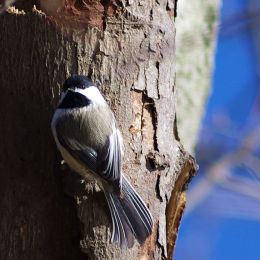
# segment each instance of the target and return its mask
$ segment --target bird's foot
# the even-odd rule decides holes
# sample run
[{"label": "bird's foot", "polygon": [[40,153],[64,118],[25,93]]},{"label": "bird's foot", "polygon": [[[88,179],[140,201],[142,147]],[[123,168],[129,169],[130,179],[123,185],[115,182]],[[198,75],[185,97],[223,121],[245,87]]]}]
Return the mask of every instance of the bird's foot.
[{"label": "bird's foot", "polygon": [[81,179],[80,182],[81,184],[85,184],[86,182],[86,180],[85,179]]}]

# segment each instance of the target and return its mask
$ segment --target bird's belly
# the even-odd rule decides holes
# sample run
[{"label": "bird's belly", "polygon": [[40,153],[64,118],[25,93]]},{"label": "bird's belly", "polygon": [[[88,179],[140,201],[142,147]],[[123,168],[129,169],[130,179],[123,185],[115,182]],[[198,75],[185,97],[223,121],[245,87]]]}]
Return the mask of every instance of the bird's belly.
[{"label": "bird's belly", "polygon": [[60,146],[59,149],[61,153],[63,158],[67,164],[68,164],[71,169],[79,174],[87,180],[87,181],[94,182],[96,181],[96,179],[93,173],[89,170],[81,163],[73,157],[70,154],[67,150]]}]

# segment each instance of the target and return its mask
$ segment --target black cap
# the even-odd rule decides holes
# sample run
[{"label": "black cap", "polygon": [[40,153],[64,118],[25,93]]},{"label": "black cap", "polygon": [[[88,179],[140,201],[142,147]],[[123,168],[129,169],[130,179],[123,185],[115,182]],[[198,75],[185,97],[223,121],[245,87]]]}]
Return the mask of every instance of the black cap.
[{"label": "black cap", "polygon": [[65,91],[70,88],[72,89],[76,88],[80,88],[83,89],[87,88],[91,86],[95,86],[94,84],[88,77],[81,75],[74,74],[67,79],[63,85],[63,91]]}]

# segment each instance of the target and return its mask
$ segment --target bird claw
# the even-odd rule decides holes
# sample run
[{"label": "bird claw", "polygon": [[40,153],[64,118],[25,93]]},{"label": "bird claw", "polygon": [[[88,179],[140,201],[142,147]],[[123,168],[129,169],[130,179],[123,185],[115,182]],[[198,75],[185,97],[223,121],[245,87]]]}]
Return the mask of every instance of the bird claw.
[{"label": "bird claw", "polygon": [[81,179],[80,182],[82,184],[84,184],[86,182],[85,179]]},{"label": "bird claw", "polygon": [[68,167],[65,161],[63,159],[60,163],[60,167],[62,171],[64,171],[68,169]]},{"label": "bird claw", "polygon": [[60,164],[63,165],[65,164],[65,160],[61,160]]}]

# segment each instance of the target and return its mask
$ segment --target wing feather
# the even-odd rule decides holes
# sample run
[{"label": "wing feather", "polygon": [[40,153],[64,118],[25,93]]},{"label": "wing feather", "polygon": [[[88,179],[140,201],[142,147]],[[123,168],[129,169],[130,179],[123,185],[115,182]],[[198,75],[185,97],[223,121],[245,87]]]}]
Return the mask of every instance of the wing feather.
[{"label": "wing feather", "polygon": [[121,184],[121,151],[120,138],[118,134],[118,129],[114,128],[112,133],[107,140],[103,148],[99,154],[98,153],[97,164],[97,169],[99,173],[107,179],[113,182],[118,180]]},{"label": "wing feather", "polygon": [[[65,114],[57,119],[55,126],[54,125],[57,138],[59,142],[73,157],[82,162],[92,171],[99,175],[102,178],[111,183],[116,183],[118,187],[121,187],[121,140],[119,130],[115,126],[115,124],[112,125],[113,130],[110,136],[107,136],[105,143],[100,147],[90,147],[87,134],[93,134],[96,129],[90,129],[88,128],[88,124],[82,124],[82,119],[76,120],[74,117],[73,123],[73,127],[71,127],[71,116],[67,116]],[[90,133],[90,130],[94,132]]]}]

